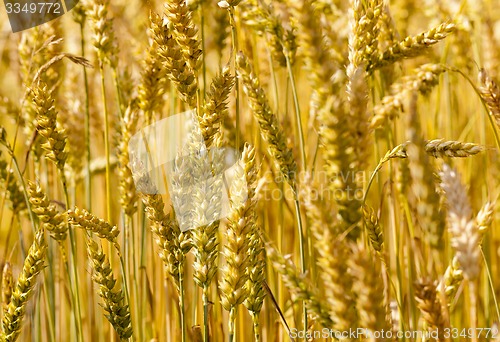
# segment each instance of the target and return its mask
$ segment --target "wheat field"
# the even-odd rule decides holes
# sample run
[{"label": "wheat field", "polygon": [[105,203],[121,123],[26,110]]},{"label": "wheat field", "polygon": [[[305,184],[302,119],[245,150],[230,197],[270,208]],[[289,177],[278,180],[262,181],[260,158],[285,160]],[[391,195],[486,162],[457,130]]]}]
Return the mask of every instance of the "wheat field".
[{"label": "wheat field", "polygon": [[0,40],[0,341],[192,341],[196,342],[305,341],[500,341],[500,213],[500,7],[495,0],[221,0],[82,0],[71,12],[40,26],[13,34],[2,6]]}]

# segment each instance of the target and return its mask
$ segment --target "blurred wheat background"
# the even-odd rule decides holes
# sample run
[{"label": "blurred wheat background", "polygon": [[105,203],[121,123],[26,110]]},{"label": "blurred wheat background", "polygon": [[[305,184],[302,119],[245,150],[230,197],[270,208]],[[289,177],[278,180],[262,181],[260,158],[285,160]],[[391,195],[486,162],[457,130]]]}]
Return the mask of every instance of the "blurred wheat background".
[{"label": "blurred wheat background", "polygon": [[[500,278],[500,200],[500,6],[493,0],[416,1],[412,0],[289,0],[163,1],[83,0],[71,12],[52,22],[13,35],[5,12],[0,10],[0,215],[1,317],[0,341],[330,341],[336,338],[315,335],[324,328],[342,332],[359,328],[393,333],[393,337],[339,338],[343,340],[397,340],[396,332],[435,332],[432,338],[402,336],[401,341],[498,341]],[[213,205],[220,201],[220,182],[214,181],[192,197],[181,190],[201,177],[222,171],[220,156],[206,164],[200,146],[193,142],[185,148],[195,160],[175,159],[172,188],[162,194],[146,173],[132,171],[135,161],[127,149],[132,136],[158,120],[193,109],[206,148],[230,147],[238,151],[237,180],[229,187],[229,217],[219,219]],[[173,206],[182,207],[195,228],[182,232]]]}]

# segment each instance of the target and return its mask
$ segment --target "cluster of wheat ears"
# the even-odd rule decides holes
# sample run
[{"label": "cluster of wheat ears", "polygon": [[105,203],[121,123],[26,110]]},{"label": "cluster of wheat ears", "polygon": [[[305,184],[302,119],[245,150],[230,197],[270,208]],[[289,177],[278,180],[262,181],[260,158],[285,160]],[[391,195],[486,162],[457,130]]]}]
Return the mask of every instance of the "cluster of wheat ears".
[{"label": "cluster of wheat ears", "polygon": [[[500,9],[494,0],[454,0],[450,1],[382,0],[192,0],[133,1],[83,0],[66,16],[20,33],[10,33],[5,13],[1,14],[0,58],[0,254],[1,278],[0,341],[297,341],[304,340],[499,341],[500,311],[497,298],[500,293],[500,226],[500,87]],[[136,174],[128,146],[133,136],[157,121],[191,109],[203,147],[191,140],[173,161],[172,188],[162,192],[147,172]],[[230,204],[225,218],[218,211],[223,189],[220,177],[205,183],[193,194],[182,189],[225,170],[222,155],[206,162],[207,151],[225,147],[238,151],[233,180],[225,191]],[[360,328],[385,334],[358,336],[323,332],[342,332]],[[181,230],[181,219],[195,228]],[[183,160],[181,152],[194,157]]]}]

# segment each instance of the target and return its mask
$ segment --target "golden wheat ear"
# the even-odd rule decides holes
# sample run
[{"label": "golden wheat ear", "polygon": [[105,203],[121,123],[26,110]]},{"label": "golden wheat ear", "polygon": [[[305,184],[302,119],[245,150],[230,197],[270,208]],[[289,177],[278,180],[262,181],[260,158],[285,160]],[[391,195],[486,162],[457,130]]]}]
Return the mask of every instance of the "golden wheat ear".
[{"label": "golden wheat ear", "polygon": [[5,262],[2,273],[2,281],[0,290],[1,292],[1,306],[2,312],[6,312],[10,303],[11,298],[14,287],[14,282],[12,270],[12,264],[9,262]]},{"label": "golden wheat ear", "polygon": [[15,342],[21,333],[23,319],[29,299],[33,296],[34,290],[37,283],[38,276],[45,266],[44,263],[47,246],[43,229],[36,233],[34,242],[32,244],[25,259],[23,268],[19,276],[15,287],[12,293],[9,304],[3,318],[2,323],[3,330],[5,337],[5,342]]},{"label": "golden wheat ear", "polygon": [[286,141],[284,132],[276,116],[271,109],[266,95],[264,90],[260,85],[259,80],[253,70],[247,57],[241,52],[236,55],[237,72],[243,84],[255,117],[258,121],[263,139],[269,144],[269,151],[271,155],[277,163],[283,176],[293,187],[296,181],[297,166],[294,159],[292,151]]},{"label": "golden wheat ear", "polygon": [[40,186],[28,180],[28,186],[29,200],[32,206],[32,210],[37,216],[43,226],[44,229],[48,231],[52,238],[61,244],[66,239],[68,231],[68,227],[65,219],[64,214],[58,212],[55,204],[51,203],[49,199]]},{"label": "golden wheat ear", "polygon": [[102,250],[102,247],[91,238],[87,238],[87,251],[91,264],[93,270],[93,274],[92,278],[99,288],[98,293],[102,300],[102,306],[106,317],[113,327],[122,341],[128,340],[133,334],[130,311],[129,307],[126,303],[124,294],[121,289],[116,289],[117,285],[117,281],[114,277],[110,264]]},{"label": "golden wheat ear", "polygon": [[310,281],[306,278],[304,274],[300,274],[290,257],[285,257],[275,248],[271,244],[266,244],[267,257],[271,262],[275,271],[279,273],[283,278],[285,285],[290,292],[294,295],[296,300],[303,300],[307,308],[316,318],[321,325],[326,328],[334,328],[334,322],[330,315],[331,309],[329,303],[322,300],[317,289],[311,287]]},{"label": "golden wheat ear", "polygon": [[436,283],[427,278],[418,280],[415,284],[415,297],[417,305],[421,312],[422,316],[430,331],[437,330],[438,334],[438,341],[445,341],[445,328],[448,327],[442,311],[442,306],[436,290]]}]

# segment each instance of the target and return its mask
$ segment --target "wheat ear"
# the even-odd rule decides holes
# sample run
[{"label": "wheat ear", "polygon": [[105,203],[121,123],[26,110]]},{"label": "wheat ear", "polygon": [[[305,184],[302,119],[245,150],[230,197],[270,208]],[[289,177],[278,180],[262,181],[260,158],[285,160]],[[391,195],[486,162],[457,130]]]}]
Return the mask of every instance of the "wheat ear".
[{"label": "wheat ear", "polygon": [[3,183],[2,186],[6,192],[6,196],[11,204],[13,213],[18,213],[26,209],[26,203],[22,187],[19,183],[13,169],[10,169],[7,162],[2,158],[2,151],[0,151],[0,179]]},{"label": "wheat ear", "polygon": [[98,293],[102,300],[102,305],[103,309],[106,313],[106,317],[112,325],[117,333],[121,341],[126,341],[131,337],[133,333],[129,308],[125,301],[124,292],[120,289],[116,289],[116,280],[114,277],[113,272],[109,263],[99,244],[95,242],[92,238],[87,238],[87,251],[91,264],[93,270],[93,274],[92,278],[99,287]]},{"label": "wheat ear", "polygon": [[84,229],[89,232],[96,234],[99,238],[106,239],[117,247],[117,238],[119,234],[119,230],[118,227],[112,225],[104,220],[97,217],[92,214],[84,209],[80,209],[76,206],[74,209],[67,212],[68,218],[69,223],[77,227]]},{"label": "wheat ear", "polygon": [[247,58],[243,53],[239,52],[236,57],[237,69],[238,75],[242,81],[245,91],[249,97],[250,105],[255,116],[258,121],[263,139],[268,143],[270,153],[277,162],[284,178],[294,187],[297,167],[294,159],[292,150],[287,145],[284,132],[281,128],[277,118],[272,111],[265,93]]},{"label": "wheat ear", "polygon": [[255,229],[256,221],[255,206],[256,202],[254,197],[255,193],[256,174],[255,159],[255,149],[249,145],[245,145],[240,161],[241,163],[236,171],[234,180],[231,184],[230,190],[231,202],[231,211],[228,217],[227,234],[227,242],[223,250],[223,254],[227,263],[221,269],[221,279],[219,286],[221,293],[221,305],[230,313],[229,324],[229,335],[234,334],[234,322],[236,317],[238,305],[244,302],[248,294],[248,275],[247,271],[248,267],[248,237]]},{"label": "wheat ear", "polygon": [[444,336],[445,331],[444,330],[447,326],[442,310],[442,306],[436,291],[436,282],[433,282],[429,279],[420,279],[415,285],[415,298],[417,302],[417,305],[421,312],[423,318],[427,324],[429,330],[437,330],[438,336],[437,340],[441,342],[446,340]]},{"label": "wheat ear", "polygon": [[13,291],[14,287],[14,282],[12,270],[12,264],[9,262],[5,262],[2,272],[1,295],[1,307],[2,313],[6,312],[8,309]]},{"label": "wheat ear", "polygon": [[32,206],[32,211],[35,213],[42,224],[44,229],[48,231],[52,238],[53,238],[61,244],[67,238],[68,228],[64,215],[58,212],[55,206],[49,199],[38,184],[28,181],[28,186],[29,200]]},{"label": "wheat ear", "polygon": [[44,137],[47,141],[41,146],[47,152],[47,158],[53,161],[59,170],[64,171],[64,167],[67,157],[67,153],[64,151],[67,138],[64,130],[57,126],[57,113],[54,104],[55,101],[50,90],[46,84],[40,83],[33,89],[33,100],[35,105],[35,109],[37,117],[37,129],[40,135]]},{"label": "wheat ear", "polygon": [[266,246],[267,255],[272,264],[274,269],[283,277],[285,285],[295,298],[295,300],[303,300],[308,310],[316,317],[318,321],[323,327],[328,328],[334,327],[334,322],[330,316],[331,309],[329,303],[322,301],[319,294],[315,289],[311,288],[311,285],[304,274],[300,274],[296,267],[293,263],[290,256],[282,256],[272,245],[268,244]]},{"label": "wheat ear", "polygon": [[427,31],[421,33],[415,36],[408,36],[403,41],[395,43],[384,51],[380,53],[373,58],[368,66],[368,70],[372,71],[386,65],[391,64],[403,59],[414,57],[421,55],[429,48],[445,38],[456,30],[456,25],[451,22],[445,22]]},{"label": "wheat ear", "polygon": [[353,278],[353,286],[352,290],[356,299],[356,307],[358,311],[360,326],[374,331],[391,330],[391,324],[387,320],[385,305],[384,291],[379,262],[372,257],[362,244],[353,245],[353,250],[352,257],[348,260],[349,270]]},{"label": "wheat ear", "polygon": [[15,288],[10,299],[10,302],[2,320],[3,331],[5,336],[5,342],[13,342],[17,340],[21,332],[23,318],[25,314],[27,305],[29,300],[33,294],[39,273],[43,270],[46,251],[47,247],[43,229],[36,233],[34,241],[30,248],[26,257],[22,271],[18,278]]}]

